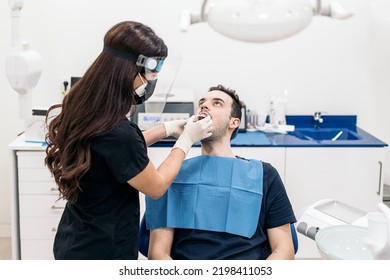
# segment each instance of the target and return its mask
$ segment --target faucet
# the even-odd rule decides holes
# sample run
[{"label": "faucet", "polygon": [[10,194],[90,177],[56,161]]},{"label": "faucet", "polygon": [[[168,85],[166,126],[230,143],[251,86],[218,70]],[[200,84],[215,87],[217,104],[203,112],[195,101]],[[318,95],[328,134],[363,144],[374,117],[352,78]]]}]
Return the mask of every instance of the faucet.
[{"label": "faucet", "polygon": [[322,112],[315,112],[313,117],[314,119],[315,124],[313,125],[317,128],[319,128],[320,124],[322,124],[323,123]]}]

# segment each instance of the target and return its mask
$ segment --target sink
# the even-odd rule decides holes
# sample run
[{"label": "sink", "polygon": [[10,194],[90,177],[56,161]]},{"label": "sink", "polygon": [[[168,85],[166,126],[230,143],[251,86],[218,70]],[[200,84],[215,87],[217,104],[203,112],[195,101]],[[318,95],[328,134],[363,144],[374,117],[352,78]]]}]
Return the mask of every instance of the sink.
[{"label": "sink", "polygon": [[373,259],[372,253],[366,246],[364,239],[368,234],[368,229],[364,227],[349,225],[337,225],[335,226],[330,226],[319,230],[315,237],[316,244],[321,256],[325,259],[338,260],[369,260]]},{"label": "sink", "polygon": [[356,133],[348,129],[344,128],[296,128],[294,134],[297,137],[302,140],[321,141],[341,141],[339,140],[346,141],[357,140],[361,139]]}]

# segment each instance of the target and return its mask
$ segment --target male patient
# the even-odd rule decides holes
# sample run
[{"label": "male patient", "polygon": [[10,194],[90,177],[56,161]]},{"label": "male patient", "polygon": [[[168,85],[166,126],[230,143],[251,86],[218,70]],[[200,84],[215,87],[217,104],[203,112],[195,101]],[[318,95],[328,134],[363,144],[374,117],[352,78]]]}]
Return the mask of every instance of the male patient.
[{"label": "male patient", "polygon": [[280,177],[275,168],[268,163],[250,159],[245,159],[235,155],[231,147],[230,142],[237,132],[241,118],[241,103],[234,90],[219,85],[211,88],[199,101],[199,106],[195,120],[210,115],[214,124],[213,135],[201,141],[201,156],[185,160],[175,181],[163,197],[157,200],[147,199],[146,222],[148,229],[151,229],[148,259],[191,259],[195,260],[214,259],[242,259],[246,260],[267,259],[294,259],[294,249],[290,224],[297,221]]}]

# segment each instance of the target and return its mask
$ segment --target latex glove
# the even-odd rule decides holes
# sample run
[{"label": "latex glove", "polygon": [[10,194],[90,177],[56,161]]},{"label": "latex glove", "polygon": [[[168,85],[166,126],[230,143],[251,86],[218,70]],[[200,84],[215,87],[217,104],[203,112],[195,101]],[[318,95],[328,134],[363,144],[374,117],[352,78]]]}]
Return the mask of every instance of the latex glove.
[{"label": "latex glove", "polygon": [[173,148],[178,148],[184,151],[185,154],[187,154],[192,145],[196,142],[208,137],[212,135],[213,124],[212,120],[210,116],[205,117],[205,118],[198,121],[194,122],[194,115],[188,119],[188,120],[184,128],[183,132],[176,142]]},{"label": "latex glove", "polygon": [[168,121],[163,123],[164,126],[166,131],[166,137],[172,136],[176,138],[177,139],[182,133],[184,129],[184,127],[187,122],[187,120],[175,120],[171,121]]}]

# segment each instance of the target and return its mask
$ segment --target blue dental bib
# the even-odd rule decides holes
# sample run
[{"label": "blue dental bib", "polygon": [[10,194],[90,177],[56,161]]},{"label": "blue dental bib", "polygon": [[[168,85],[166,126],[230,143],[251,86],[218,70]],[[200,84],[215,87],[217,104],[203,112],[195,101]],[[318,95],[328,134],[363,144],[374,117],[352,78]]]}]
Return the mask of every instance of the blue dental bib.
[{"label": "blue dental bib", "polygon": [[146,197],[146,223],[148,229],[163,228],[187,228],[230,233],[249,238],[256,232],[262,202],[263,190],[263,167],[261,161],[211,156],[199,156],[184,161],[181,169],[174,182],[163,196],[156,200]]}]

